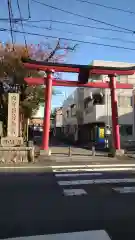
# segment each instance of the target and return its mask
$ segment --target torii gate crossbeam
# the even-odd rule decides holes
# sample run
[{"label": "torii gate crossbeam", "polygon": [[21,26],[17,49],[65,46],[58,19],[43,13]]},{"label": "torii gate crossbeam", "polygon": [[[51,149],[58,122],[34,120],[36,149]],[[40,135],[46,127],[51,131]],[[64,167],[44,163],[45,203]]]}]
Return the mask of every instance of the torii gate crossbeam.
[{"label": "torii gate crossbeam", "polygon": [[[25,78],[25,81],[29,84],[35,85],[44,84],[46,85],[45,92],[45,101],[44,120],[43,141],[42,145],[43,151],[44,149],[47,153],[49,149],[49,139],[50,121],[51,99],[52,90],[52,86],[62,86],[79,87],[102,88],[110,88],[111,92],[111,96],[112,118],[112,124],[113,140],[113,144],[116,150],[120,150],[120,137],[118,120],[117,99],[116,92],[115,90],[119,88],[120,89],[132,89],[133,85],[132,84],[128,84],[116,83],[116,75],[133,75],[135,72],[135,67],[122,68],[106,67],[100,67],[84,65],[61,64],[46,63],[40,62],[34,60],[26,59],[28,60],[23,60],[24,66],[27,68],[32,69],[41,70],[46,72],[47,76],[46,78]],[[110,79],[110,83],[96,82],[90,82],[81,83],[81,78],[79,78],[80,74],[82,78],[81,72],[83,71],[87,72],[87,76],[88,78],[88,74],[102,75],[108,75]],[[59,80],[53,79],[53,73],[52,75],[53,70],[54,70],[58,72],[70,72],[77,73],[79,74],[78,79],[78,81]]]}]

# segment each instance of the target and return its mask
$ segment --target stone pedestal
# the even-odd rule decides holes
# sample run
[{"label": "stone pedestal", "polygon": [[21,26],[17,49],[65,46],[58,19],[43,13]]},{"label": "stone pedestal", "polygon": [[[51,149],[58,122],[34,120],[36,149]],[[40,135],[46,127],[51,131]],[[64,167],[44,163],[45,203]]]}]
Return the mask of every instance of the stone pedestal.
[{"label": "stone pedestal", "polygon": [[115,155],[116,157],[120,157],[124,156],[125,152],[124,149],[119,149],[121,150],[116,150]]},{"label": "stone pedestal", "polygon": [[50,149],[48,150],[40,150],[40,156],[44,156],[48,157],[51,156],[51,150]]},{"label": "stone pedestal", "polygon": [[111,148],[109,153],[108,154],[109,157],[120,157],[124,156],[125,152],[123,149],[117,150],[116,150],[113,148]]},{"label": "stone pedestal", "polygon": [[7,164],[12,163],[33,162],[34,160],[34,148],[32,147],[0,147],[0,163],[5,163]]},{"label": "stone pedestal", "polygon": [[3,137],[1,138],[0,155],[0,162],[3,163],[17,163],[34,161],[34,146],[28,146],[28,147],[24,145],[24,142],[22,137],[19,137],[19,94],[15,93],[9,93],[8,98],[8,122],[7,137]]}]

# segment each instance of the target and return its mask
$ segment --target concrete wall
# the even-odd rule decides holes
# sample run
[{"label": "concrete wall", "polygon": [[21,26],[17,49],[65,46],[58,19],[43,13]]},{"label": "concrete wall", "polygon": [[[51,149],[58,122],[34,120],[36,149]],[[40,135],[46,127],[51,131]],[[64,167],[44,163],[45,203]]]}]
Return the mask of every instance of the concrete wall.
[{"label": "concrete wall", "polygon": [[58,127],[62,127],[63,123],[63,119],[62,114],[56,114],[55,121],[55,126]]},{"label": "concrete wall", "polygon": [[[76,125],[78,124],[77,119],[77,115],[79,115],[79,112],[82,106],[81,105],[81,98],[83,101],[83,96],[82,98],[81,92],[83,92],[81,88],[77,88],[64,102],[62,111],[63,119],[63,123],[64,127],[66,125]],[[72,116],[71,111],[71,105],[74,104],[76,105],[76,109],[74,113],[74,116]],[[67,111],[69,111],[69,115],[67,117]]]},{"label": "concrete wall", "polygon": [[[84,112],[84,124],[90,123],[98,121],[100,122],[99,118],[100,118],[105,115],[105,105],[93,105],[93,104],[91,101],[88,108],[83,110]],[[92,92],[92,94],[101,93],[105,94],[105,90],[103,89],[93,88],[95,89],[86,88],[88,89],[83,90],[85,91],[84,98],[84,99],[88,97]]]},{"label": "concrete wall", "polygon": [[[76,109],[79,114],[82,115],[83,120],[83,124],[90,123],[98,121],[99,122],[104,122],[109,125],[113,125],[111,123],[111,114],[112,116],[111,107],[111,101],[110,92],[109,90],[105,90],[104,92],[105,96],[105,104],[103,105],[93,105],[91,101],[89,104],[89,107],[86,109],[84,109],[84,99],[91,95],[90,94],[91,92],[95,93],[96,92],[100,92],[100,89],[83,89],[83,99],[79,98],[79,95],[76,96],[78,96],[78,100],[77,97],[71,100],[71,97],[69,100],[69,106],[67,103],[64,107],[63,105],[62,115],[63,113],[63,124],[66,125],[70,124],[72,125],[77,124],[77,115],[75,116],[71,116],[71,112],[70,105],[75,104],[77,108]],[[127,107],[118,106],[119,123],[122,124],[127,124],[125,123],[132,124],[133,124],[133,109],[131,106]],[[121,91],[123,90],[117,90],[117,96],[127,96],[132,97],[132,90],[127,90]],[[69,117],[66,117],[66,113],[68,109],[69,111]],[[129,114],[130,112],[130,115],[126,115]]]},{"label": "concrete wall", "polygon": [[[77,119],[77,112],[79,100],[78,102],[77,97],[77,88],[74,93],[68,97],[66,101],[65,101],[63,105],[62,113],[63,129],[64,127],[63,132],[64,130],[63,134],[63,138],[64,136],[68,136],[65,138],[68,138],[69,141],[74,142],[74,138],[76,137],[75,134],[75,130],[78,124]],[[72,104],[76,104],[76,109],[74,111],[74,117],[71,113],[71,106]],[[68,112],[68,117],[67,114],[67,110]]]},{"label": "concrete wall", "polygon": [[62,108],[60,107],[61,108],[57,108],[55,111],[55,118],[54,123],[55,127],[62,127],[63,123],[62,112]]}]

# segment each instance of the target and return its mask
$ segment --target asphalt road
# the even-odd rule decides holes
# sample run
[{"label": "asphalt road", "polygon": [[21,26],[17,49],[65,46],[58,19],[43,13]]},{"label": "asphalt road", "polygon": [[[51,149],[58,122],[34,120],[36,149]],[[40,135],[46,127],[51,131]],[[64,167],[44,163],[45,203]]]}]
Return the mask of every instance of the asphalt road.
[{"label": "asphalt road", "polygon": [[[0,176],[0,238],[14,237],[19,236],[48,234],[64,232],[105,229],[109,235],[113,240],[122,239],[135,239],[135,229],[134,225],[135,221],[135,193],[119,193],[113,189],[121,186],[125,187],[129,186],[131,187],[135,186],[135,174],[131,173],[102,173],[104,174],[97,173],[93,175],[89,173],[84,173],[73,175],[75,173],[51,173],[2,173],[1,171]],[[74,190],[72,189],[82,189],[86,194],[79,196],[75,195],[71,196],[64,196],[64,189]],[[125,179],[125,183],[100,183],[100,179]],[[93,180],[96,182],[87,184],[87,180]],[[76,184],[73,185],[73,180],[76,180]],[[81,180],[86,180],[85,182],[79,181]]]}]

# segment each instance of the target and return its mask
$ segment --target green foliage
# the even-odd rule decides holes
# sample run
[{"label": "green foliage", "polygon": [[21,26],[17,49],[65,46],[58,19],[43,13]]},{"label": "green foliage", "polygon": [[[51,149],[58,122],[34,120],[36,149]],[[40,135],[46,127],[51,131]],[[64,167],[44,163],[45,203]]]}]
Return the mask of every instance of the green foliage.
[{"label": "green foliage", "polygon": [[54,109],[51,113],[51,118],[53,118],[54,119],[56,114],[56,110]]}]

